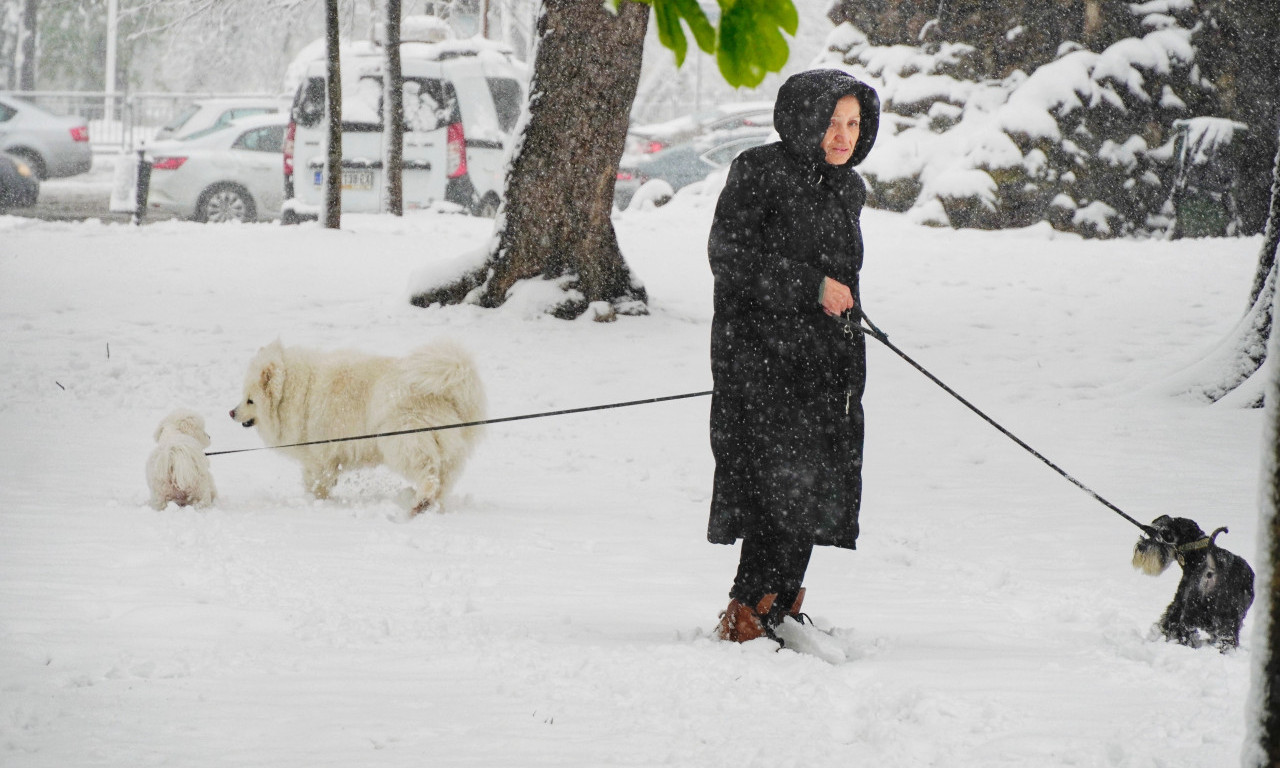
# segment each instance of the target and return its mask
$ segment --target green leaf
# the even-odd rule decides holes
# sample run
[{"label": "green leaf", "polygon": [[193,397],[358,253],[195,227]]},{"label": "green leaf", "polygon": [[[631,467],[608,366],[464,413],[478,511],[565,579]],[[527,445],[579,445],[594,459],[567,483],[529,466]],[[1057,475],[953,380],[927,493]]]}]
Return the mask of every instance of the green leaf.
[{"label": "green leaf", "polygon": [[653,0],[655,23],[661,43],[675,53],[677,66],[683,65],[687,50],[687,42],[681,20],[687,23],[699,48],[709,53],[714,52],[716,34],[707,17],[695,0]]},{"label": "green leaf", "polygon": [[780,71],[788,59],[789,48],[783,32],[793,36],[798,28],[798,15],[791,0],[720,0],[722,11],[717,49],[717,63],[727,82],[736,87],[756,87],[768,73]]},{"label": "green leaf", "polygon": [[[767,73],[780,71],[788,59],[789,48],[783,33],[794,35],[798,28],[798,15],[792,0],[718,0],[721,10],[720,28],[717,32],[696,0],[637,0],[653,7],[656,27],[661,44],[674,52],[678,66],[682,65],[687,54],[688,44],[684,27],[688,26],[699,48],[708,53],[715,53],[719,68],[728,83],[736,87],[756,87]],[[606,7],[615,10],[622,0],[604,0]]]},{"label": "green leaf", "polygon": [[707,53],[711,53],[715,50],[716,38],[716,30],[711,24],[705,13],[699,5],[696,0],[675,0],[681,9],[681,15],[691,30],[700,49]]}]

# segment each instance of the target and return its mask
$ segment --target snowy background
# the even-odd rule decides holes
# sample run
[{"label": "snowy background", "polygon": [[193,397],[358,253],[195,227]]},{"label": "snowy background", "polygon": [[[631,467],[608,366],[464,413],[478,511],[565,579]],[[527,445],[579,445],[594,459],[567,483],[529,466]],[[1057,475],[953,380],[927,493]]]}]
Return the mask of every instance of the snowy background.
[{"label": "snowy background", "polygon": [[[406,298],[420,271],[484,245],[491,222],[430,211],[396,219],[347,215],[337,233],[317,226],[55,223],[0,216],[0,763],[7,768],[61,766],[838,766],[1218,768],[1238,763],[1251,661],[1252,613],[1241,650],[1224,655],[1148,639],[1179,577],[1147,578],[1129,565],[1136,529],[1042,466],[884,349],[870,344],[865,502],[859,551],[819,550],[809,571],[806,611],[836,635],[840,664],[754,642],[739,647],[709,638],[733,575],[738,550],[704,542],[712,472],[705,399],[492,426],[442,513],[408,519],[396,500],[403,482],[383,470],[349,476],[324,503],[305,496],[298,466],[267,450],[212,459],[221,498],[211,510],[150,510],[142,471],[157,420],[179,405],[204,413],[215,451],[262,444],[229,418],[249,359],[267,341],[398,354],[441,334],[468,345],[483,372],[493,417],[707,390],[711,282],[704,248],[716,183],[691,187],[662,209],[625,212],[615,222],[628,261],[650,291],[652,315],[605,324],[546,318],[534,289],[499,310],[411,308]],[[1171,391],[1168,381],[1214,346],[1244,311],[1259,240],[1087,241],[1040,226],[1002,233],[925,229],[900,214],[866,211],[865,309],[897,345],[1067,470],[1142,521],[1168,513],[1231,529],[1218,542],[1254,561],[1262,411],[1207,406]]]}]

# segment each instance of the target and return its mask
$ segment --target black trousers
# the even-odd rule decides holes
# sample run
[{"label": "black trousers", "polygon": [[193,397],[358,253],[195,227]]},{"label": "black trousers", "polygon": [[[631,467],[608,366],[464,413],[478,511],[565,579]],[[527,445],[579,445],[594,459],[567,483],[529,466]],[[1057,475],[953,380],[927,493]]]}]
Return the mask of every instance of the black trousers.
[{"label": "black trousers", "polygon": [[779,620],[790,610],[801,588],[814,546],[812,539],[778,529],[750,532],[742,538],[739,567],[729,597],[754,608],[765,595],[777,593],[774,612]]}]

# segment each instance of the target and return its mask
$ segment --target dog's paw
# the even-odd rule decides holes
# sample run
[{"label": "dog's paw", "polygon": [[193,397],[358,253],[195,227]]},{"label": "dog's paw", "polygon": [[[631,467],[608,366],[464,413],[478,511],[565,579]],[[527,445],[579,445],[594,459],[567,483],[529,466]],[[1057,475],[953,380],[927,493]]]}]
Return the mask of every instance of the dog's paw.
[{"label": "dog's paw", "polygon": [[404,488],[396,496],[397,505],[406,512],[407,517],[411,518],[425,512],[434,512],[438,513],[443,511],[440,501],[435,498],[426,498],[412,488]]},{"label": "dog's paw", "polygon": [[414,502],[410,513],[415,516],[419,514],[430,512],[433,513],[443,513],[443,507],[439,500],[435,499],[421,499]]}]

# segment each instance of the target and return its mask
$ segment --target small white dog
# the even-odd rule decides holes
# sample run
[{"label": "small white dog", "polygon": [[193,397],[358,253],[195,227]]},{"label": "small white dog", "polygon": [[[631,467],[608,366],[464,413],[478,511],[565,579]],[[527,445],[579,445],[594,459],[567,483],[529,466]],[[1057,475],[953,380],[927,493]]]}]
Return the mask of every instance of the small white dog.
[{"label": "small white dog", "polygon": [[150,505],[160,511],[172,501],[181,506],[207,507],[216,499],[216,491],[205,450],[211,442],[202,417],[192,410],[180,409],[171,413],[160,422],[155,434],[157,445],[147,460],[146,475],[151,494]]},{"label": "small white dog", "polygon": [[[284,346],[277,341],[261,349],[248,367],[242,402],[230,411],[230,417],[247,428],[256,427],[264,442],[274,447],[484,420],[486,395],[470,356],[456,344],[439,340],[400,358],[371,355],[353,350],[323,351]],[[479,426],[282,449],[303,464],[303,479],[308,491],[317,498],[327,499],[342,472],[383,464],[413,483],[413,513],[420,512],[437,504],[451,488],[480,434]]]}]

